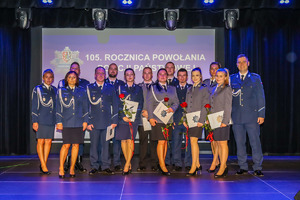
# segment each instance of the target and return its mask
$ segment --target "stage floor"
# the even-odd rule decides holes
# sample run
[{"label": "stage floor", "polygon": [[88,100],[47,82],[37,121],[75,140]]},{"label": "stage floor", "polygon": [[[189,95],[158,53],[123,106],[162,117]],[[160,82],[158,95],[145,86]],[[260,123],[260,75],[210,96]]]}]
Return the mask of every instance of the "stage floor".
[{"label": "stage floor", "polygon": [[[178,199],[188,200],[193,199],[197,200],[201,199],[206,200],[228,199],[233,200],[237,199],[242,200],[272,199],[273,200],[294,199],[295,194],[300,190],[300,156],[265,156],[263,166],[264,177],[255,177],[250,170],[248,175],[236,176],[235,172],[238,168],[236,157],[230,157],[228,161],[229,173],[228,177],[221,179],[214,179],[213,174],[209,174],[206,170],[209,166],[211,161],[211,156],[205,155],[200,155],[200,161],[203,167],[202,174],[195,177],[185,177],[186,171],[178,172],[173,172],[170,177],[163,176],[157,172],[153,172],[149,169],[144,172],[137,172],[138,157],[133,157],[133,173],[127,176],[123,176],[119,173],[112,175],[95,174],[94,176],[89,176],[88,173],[82,174],[76,174],[76,178],[69,178],[67,174],[65,179],[58,179],[58,168],[59,162],[58,155],[51,155],[48,162],[51,175],[42,175],[39,171],[39,161],[37,156],[4,156],[0,157],[0,199],[20,199],[24,200],[31,199],[55,200],[68,199],[76,200],[103,199],[135,199],[144,200],[149,199],[154,200],[161,199],[165,200]],[[89,171],[89,157],[84,157],[84,165]]]}]

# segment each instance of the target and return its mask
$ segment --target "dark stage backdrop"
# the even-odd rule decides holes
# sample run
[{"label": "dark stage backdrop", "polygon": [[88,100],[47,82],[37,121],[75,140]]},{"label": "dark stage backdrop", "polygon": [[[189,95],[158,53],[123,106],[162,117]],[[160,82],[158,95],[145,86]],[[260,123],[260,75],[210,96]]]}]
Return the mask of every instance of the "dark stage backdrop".
[{"label": "dark stage backdrop", "polygon": [[[250,71],[261,75],[266,95],[266,118],[265,123],[261,128],[262,132],[261,136],[262,140],[263,152],[271,154],[291,154],[300,153],[300,132],[297,126],[300,121],[299,93],[300,85],[298,76],[300,67],[300,10],[295,8],[291,9],[277,9],[278,5],[265,6],[269,1],[227,1],[232,3],[218,5],[215,10],[203,8],[194,1],[171,1],[167,4],[150,4],[157,1],[151,1],[146,5],[140,5],[140,10],[118,10],[118,6],[111,4],[106,8],[114,8],[109,10],[108,26],[112,28],[130,28],[163,27],[162,14],[160,7],[166,7],[181,8],[178,28],[223,27],[223,10],[217,10],[226,7],[234,8],[235,6],[240,8],[240,17],[238,29],[231,31],[225,30],[225,63],[221,63],[233,73],[237,73],[236,62],[236,56],[241,53],[246,53],[250,60]],[[0,4],[0,45],[1,49],[0,56],[0,137],[0,154],[22,154],[29,153],[30,121],[30,103],[31,89],[29,85],[30,81],[30,48],[30,30],[22,30],[15,28],[14,11],[15,3],[21,1],[6,1]],[[23,2],[32,3],[28,6],[34,6],[32,26],[55,27],[94,27],[91,18],[91,9],[82,9],[87,5],[80,4],[62,3],[72,1],[57,1],[61,3],[54,8],[41,9],[31,0]],[[235,146],[233,136],[230,141],[230,153],[235,155]],[[103,1],[81,1],[85,2],[94,3]],[[241,2],[240,5],[233,2]],[[247,2],[257,2],[252,4]]]}]

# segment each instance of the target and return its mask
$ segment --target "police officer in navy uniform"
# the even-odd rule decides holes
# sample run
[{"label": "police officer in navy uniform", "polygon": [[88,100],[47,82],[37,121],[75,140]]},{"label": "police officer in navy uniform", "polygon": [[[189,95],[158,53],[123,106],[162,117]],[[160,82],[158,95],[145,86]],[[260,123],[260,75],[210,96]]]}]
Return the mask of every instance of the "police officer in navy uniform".
[{"label": "police officer in navy uniform", "polygon": [[89,104],[89,122],[88,129],[90,132],[90,138],[91,142],[90,151],[90,159],[91,169],[88,174],[93,175],[101,168],[103,172],[110,175],[114,173],[110,168],[111,161],[109,151],[109,141],[106,141],[106,132],[108,126],[115,128],[118,122],[118,100],[116,94],[112,85],[108,83],[104,83],[106,76],[106,72],[104,68],[100,66],[95,69],[95,83],[89,84],[87,87],[87,93]]},{"label": "police officer in navy uniform", "polygon": [[65,77],[65,87],[59,88],[56,97],[57,104],[56,108],[56,115],[57,129],[62,131],[63,144],[60,153],[60,157],[59,178],[65,178],[64,166],[65,160],[67,156],[69,148],[72,144],[71,158],[70,173],[70,177],[75,177],[75,165],[78,155],[79,148],[79,144],[84,143],[84,131],[86,130],[88,123],[88,102],[85,88],[79,86],[79,77],[75,71],[69,71]]},{"label": "police officer in navy uniform", "polygon": [[[181,150],[184,133],[186,133],[186,129],[183,124],[179,125],[179,123],[182,117],[183,113],[183,109],[180,105],[175,112],[173,117],[175,125],[174,127],[172,139],[172,149],[171,147],[172,155],[172,162],[175,166],[174,171],[181,171],[182,169]],[[176,86],[176,90],[179,101],[179,104],[180,104],[186,101],[186,95],[188,88],[192,86],[192,85],[187,83],[188,75],[188,73],[186,69],[182,68],[180,69],[179,69],[177,73],[177,77],[180,83]],[[189,170],[191,166],[192,162],[190,140],[188,137],[188,141],[184,141],[188,143],[187,150],[185,150],[185,156],[184,161],[186,170]]]},{"label": "police officer in navy uniform", "polygon": [[248,172],[247,156],[246,147],[246,132],[248,136],[252,150],[252,155],[254,175],[259,176],[263,176],[262,169],[263,156],[262,151],[260,139],[260,125],[264,123],[265,113],[265,98],[264,91],[260,76],[257,74],[249,72],[248,69],[250,63],[246,55],[242,54],[237,56],[237,66],[240,72],[232,75],[231,76],[231,85],[233,92],[232,110],[233,130],[236,142],[237,148],[237,153],[238,163],[241,169],[235,173],[238,175],[245,174],[249,173]]},{"label": "police officer in navy uniform", "polygon": [[[116,140],[121,140],[121,145],[124,157],[126,162],[123,169],[123,175],[128,175],[132,171],[131,163],[132,157],[134,153],[134,143],[137,132],[137,129],[141,119],[141,112],[143,107],[144,101],[142,88],[134,83],[135,79],[135,74],[133,68],[127,68],[124,72],[124,79],[127,83],[123,86],[120,86],[119,97],[119,116],[118,125],[116,129],[116,134],[115,136]],[[124,108],[124,104],[126,100],[131,101],[138,103],[138,106],[135,115],[135,121],[127,114],[125,114]],[[130,112],[130,108],[128,107],[128,111]]]},{"label": "police officer in navy uniform", "polygon": [[52,86],[54,78],[54,72],[50,69],[46,69],[43,73],[43,83],[37,86],[33,89],[32,96],[32,118],[33,128],[36,133],[37,143],[37,152],[41,163],[40,167],[40,171],[44,174],[49,175],[50,171],[48,170],[47,165],[48,156],[50,152],[52,140],[54,137],[54,132],[56,120],[55,116],[56,110],[56,95],[57,91],[56,87]]},{"label": "police officer in navy uniform", "polygon": [[[82,162],[83,151],[84,149],[84,145],[83,143],[79,145],[79,149],[78,158],[76,162],[75,168],[81,172],[86,172],[86,169],[83,167]],[[80,77],[81,70],[80,72],[80,66],[78,62],[72,62],[70,66],[70,71],[75,71],[78,75]],[[71,156],[72,145],[69,150],[68,155],[66,159],[65,167],[64,167],[67,172],[70,166],[70,154]],[[81,78],[79,78],[79,86],[83,88],[87,88],[86,87],[90,82],[85,79]],[[63,79],[61,80],[60,80],[58,84],[58,88],[60,88],[65,86],[65,80]]]},{"label": "police officer in navy uniform", "polygon": [[[152,171],[156,171],[157,169],[158,160],[157,155],[156,149],[157,145],[157,141],[155,141],[151,140],[151,130],[149,130],[145,131],[141,119],[141,121],[138,127],[139,139],[139,166],[137,170],[138,171],[142,171],[146,170],[146,166],[147,162],[146,161],[148,146],[148,138],[150,139],[149,144],[150,142],[150,162]],[[151,68],[146,66],[143,70],[143,82],[139,84],[138,85],[142,88],[143,92],[144,102],[142,113],[142,118],[146,118],[148,121],[148,116],[147,105],[146,101],[147,95],[150,90],[150,89],[154,83],[152,79],[153,77],[153,73]]]},{"label": "police officer in navy uniform", "polygon": [[179,83],[178,79],[174,76],[175,72],[175,66],[173,62],[167,62],[165,65],[165,69],[167,70],[168,78],[167,76],[167,81],[168,85],[174,86],[176,87]]},{"label": "police officer in navy uniform", "polygon": [[[108,76],[109,76],[106,80],[105,78],[105,83],[109,83],[109,84],[113,85],[116,93],[116,95],[118,95],[119,87],[126,84],[121,80],[119,80],[117,79],[118,71],[118,67],[115,63],[111,63],[109,66],[108,71]],[[122,171],[120,156],[121,152],[121,141],[119,140],[115,140],[115,136],[112,140],[113,142],[113,163],[115,171]]]},{"label": "police officer in navy uniform", "polygon": [[[212,62],[210,65],[210,70],[209,68],[210,75],[211,77],[207,79],[204,80],[203,83],[208,86],[208,89],[211,95],[212,92],[212,89],[217,85],[216,78],[215,80],[217,70],[221,68],[221,64],[218,62]],[[212,151],[213,153],[213,157],[216,157],[217,159],[216,165],[211,165],[209,169],[206,170],[210,173],[214,173],[216,170],[216,169],[220,167],[219,160],[219,158],[218,151]],[[211,148],[213,149],[217,149],[217,145],[215,141],[211,141]],[[208,133],[205,129],[206,136],[207,138]]]}]

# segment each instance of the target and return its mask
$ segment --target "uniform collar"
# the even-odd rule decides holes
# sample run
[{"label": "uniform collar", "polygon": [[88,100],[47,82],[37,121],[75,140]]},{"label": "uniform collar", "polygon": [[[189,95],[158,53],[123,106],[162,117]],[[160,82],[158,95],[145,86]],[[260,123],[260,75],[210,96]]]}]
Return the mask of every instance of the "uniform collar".
[{"label": "uniform collar", "polygon": [[96,81],[95,83],[95,87],[97,85],[99,88],[101,86],[103,89],[104,82],[102,85],[100,84]]}]

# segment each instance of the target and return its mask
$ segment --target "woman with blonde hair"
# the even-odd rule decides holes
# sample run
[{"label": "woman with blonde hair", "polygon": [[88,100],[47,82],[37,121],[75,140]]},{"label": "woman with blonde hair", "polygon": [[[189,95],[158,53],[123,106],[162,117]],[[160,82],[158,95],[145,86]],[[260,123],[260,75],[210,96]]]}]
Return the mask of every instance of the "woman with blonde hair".
[{"label": "woman with blonde hair", "polygon": [[[213,89],[211,94],[209,100],[211,106],[211,110],[210,110],[212,114],[217,112],[224,111],[223,118],[220,127],[215,129],[213,132],[213,138],[217,143],[215,151],[217,151],[220,158],[220,167],[218,171],[213,177],[218,178],[226,177],[228,172],[228,168],[226,164],[228,157],[228,142],[230,134],[230,128],[229,126],[231,117],[232,103],[232,90],[229,84],[229,73],[227,69],[222,68],[216,71],[216,79],[217,85]],[[218,158],[217,156],[214,156],[212,166],[215,166]]]}]

